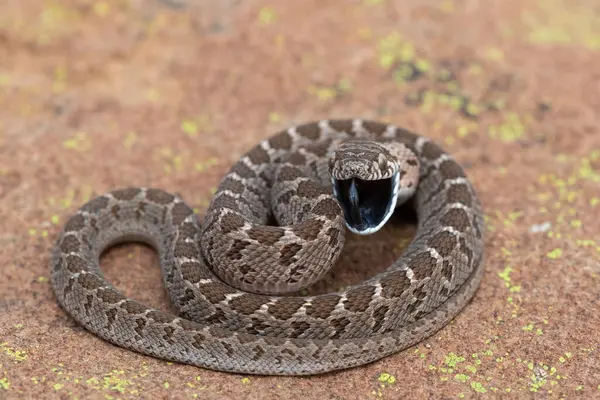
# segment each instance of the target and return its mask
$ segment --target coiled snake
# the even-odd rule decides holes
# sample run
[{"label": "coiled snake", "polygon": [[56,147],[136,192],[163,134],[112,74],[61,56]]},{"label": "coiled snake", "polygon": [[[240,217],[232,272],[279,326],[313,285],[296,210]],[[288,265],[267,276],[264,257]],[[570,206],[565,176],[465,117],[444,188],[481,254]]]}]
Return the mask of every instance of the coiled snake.
[{"label": "coiled snake", "polygon": [[[392,125],[363,120],[329,120],[292,127],[261,142],[241,157],[222,180],[202,222],[180,197],[155,188],[128,188],[111,191],[84,204],[66,223],[53,250],[51,260],[51,280],[58,302],[77,322],[96,335],[119,346],[156,357],[222,371],[270,375],[310,375],[366,364],[418,343],[444,326],[468,303],[477,289],[483,273],[483,217],[478,197],[460,165],[432,141]],[[367,234],[376,231],[386,222],[398,204],[408,200],[413,201],[419,223],[415,237],[403,254],[384,272],[339,292],[307,297],[280,294],[304,288],[320,278],[338,258],[344,244],[345,226],[354,233]],[[180,317],[151,308],[126,297],[104,278],[99,267],[99,255],[108,247],[124,241],[143,241],[158,249],[164,283]]]}]

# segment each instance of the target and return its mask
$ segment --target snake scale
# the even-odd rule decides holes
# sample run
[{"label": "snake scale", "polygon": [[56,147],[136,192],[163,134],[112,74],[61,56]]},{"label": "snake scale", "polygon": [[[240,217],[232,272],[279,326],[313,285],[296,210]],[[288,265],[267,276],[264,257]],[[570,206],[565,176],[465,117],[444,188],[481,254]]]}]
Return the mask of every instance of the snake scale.
[{"label": "snake scale", "polygon": [[[424,340],[445,325],[468,303],[476,291],[484,271],[483,217],[480,202],[462,167],[432,140],[392,125],[359,120],[325,120],[292,127],[263,140],[240,158],[221,181],[202,221],[179,196],[154,188],[120,188],[87,201],[65,224],[50,257],[51,283],[60,306],[86,329],[113,344],[154,357],[226,372],[267,375],[311,375],[368,364]],[[358,234],[369,234],[385,223],[398,204],[409,200],[417,212],[417,233],[404,253],[382,273],[337,292],[303,297],[290,293],[314,283],[337,260],[344,244],[345,227]],[[100,254],[114,244],[132,241],[145,242],[158,250],[163,282],[179,316],[148,307],[124,295],[103,277],[99,264]]]}]

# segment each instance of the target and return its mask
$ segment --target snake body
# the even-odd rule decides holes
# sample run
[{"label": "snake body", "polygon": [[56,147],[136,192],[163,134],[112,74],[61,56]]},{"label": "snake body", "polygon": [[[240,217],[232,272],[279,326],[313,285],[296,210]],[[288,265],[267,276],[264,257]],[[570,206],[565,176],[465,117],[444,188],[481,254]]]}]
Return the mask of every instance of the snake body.
[{"label": "snake body", "polygon": [[[113,190],[86,203],[66,222],[51,255],[51,280],[55,295],[62,308],[89,331],[116,345],[159,358],[227,372],[268,375],[310,375],[367,364],[418,343],[444,326],[468,303],[476,291],[483,274],[483,217],[478,197],[460,165],[431,140],[391,125],[365,120],[325,120],[289,128],[266,139],[244,154],[223,178],[202,222],[179,196],[154,188],[128,188]],[[405,252],[385,271],[361,283],[338,292],[306,297],[281,294],[302,288],[319,279],[336,260],[344,244],[344,224],[358,233],[370,233],[386,221],[395,205],[410,197],[418,217],[417,233]],[[99,255],[114,243],[144,241],[158,250],[164,284],[180,316],[147,307],[126,296],[104,278],[99,266]],[[381,201],[367,191],[344,185],[356,178],[371,191],[383,190],[392,200]],[[371,179],[385,183],[368,186]],[[419,181],[411,189],[413,177]]]}]

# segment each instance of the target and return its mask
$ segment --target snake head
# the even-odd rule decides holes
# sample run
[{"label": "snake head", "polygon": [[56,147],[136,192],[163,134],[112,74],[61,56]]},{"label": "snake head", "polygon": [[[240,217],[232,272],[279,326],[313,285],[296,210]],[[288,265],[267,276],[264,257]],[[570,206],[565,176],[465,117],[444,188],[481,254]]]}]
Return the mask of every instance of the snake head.
[{"label": "snake head", "polygon": [[[412,153],[407,153],[407,149],[403,145],[396,143],[389,143],[360,139],[353,139],[344,142],[334,151],[329,161],[329,169],[332,181],[333,193],[344,211],[345,222],[348,229],[354,233],[364,235],[376,232],[387,222],[393,213],[399,200],[404,201],[416,190],[416,184],[412,184],[403,179],[407,172],[405,165],[411,167],[410,176],[414,179],[415,173],[418,180],[418,163],[416,167],[416,174],[413,163],[416,159]],[[406,186],[413,188],[406,193]],[[411,165],[405,162],[409,160]]]},{"label": "snake head", "polygon": [[398,165],[388,150],[378,142],[358,139],[353,139],[343,142],[333,153],[329,162],[329,168],[333,190],[333,194],[343,208],[346,226],[351,232],[361,235],[367,235],[375,232],[381,228],[393,213],[396,205],[396,199],[400,183],[400,177]]}]

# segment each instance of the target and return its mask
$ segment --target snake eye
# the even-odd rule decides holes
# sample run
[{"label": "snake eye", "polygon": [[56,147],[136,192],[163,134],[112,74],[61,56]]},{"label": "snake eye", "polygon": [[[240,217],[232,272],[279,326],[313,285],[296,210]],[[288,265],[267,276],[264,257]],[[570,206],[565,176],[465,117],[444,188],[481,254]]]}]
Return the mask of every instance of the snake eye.
[{"label": "snake eye", "polygon": [[386,171],[388,167],[388,163],[386,158],[384,154],[383,153],[379,153],[378,158],[378,163],[379,169],[383,172],[385,172]]},{"label": "snake eye", "polygon": [[334,166],[334,159],[332,156],[330,159],[329,157],[329,162],[328,167],[329,165],[329,171],[331,172],[333,170]]}]

